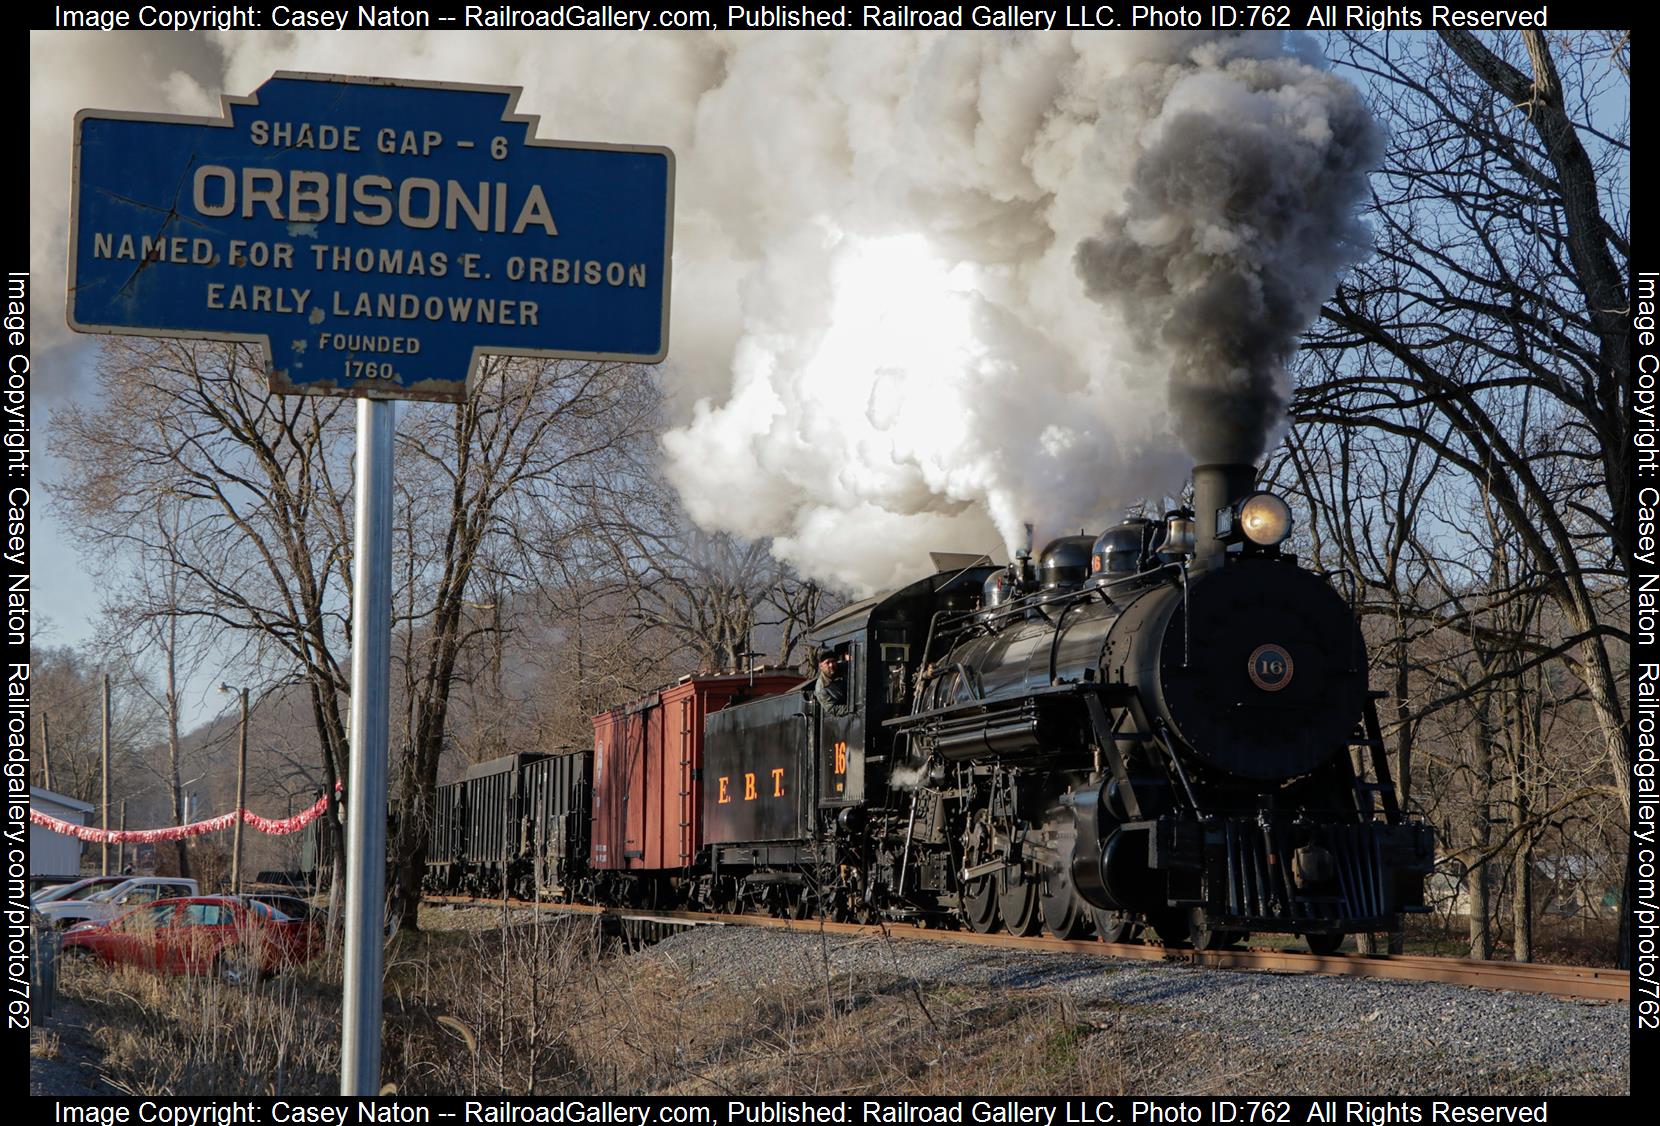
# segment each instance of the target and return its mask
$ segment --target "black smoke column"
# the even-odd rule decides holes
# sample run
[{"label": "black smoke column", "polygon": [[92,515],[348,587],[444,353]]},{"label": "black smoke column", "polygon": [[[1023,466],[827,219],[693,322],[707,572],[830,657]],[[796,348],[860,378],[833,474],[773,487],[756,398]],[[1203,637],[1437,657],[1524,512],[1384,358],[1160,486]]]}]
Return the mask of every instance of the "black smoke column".
[{"label": "black smoke column", "polygon": [[[1235,57],[1203,72],[1181,75],[1159,93],[1164,105],[1125,157],[1134,163],[1122,210],[1107,216],[1098,235],[1079,243],[1073,261],[1089,295],[1117,314],[1152,372],[1166,377],[1176,436],[1198,463],[1239,466],[1259,461],[1282,423],[1289,391],[1286,365],[1342,269],[1365,253],[1370,234],[1356,216],[1380,150],[1379,132],[1354,86],[1292,58]],[[1224,38],[1208,48],[1224,54],[1250,41]],[[1200,550],[1205,551],[1207,512],[1200,512]]]}]

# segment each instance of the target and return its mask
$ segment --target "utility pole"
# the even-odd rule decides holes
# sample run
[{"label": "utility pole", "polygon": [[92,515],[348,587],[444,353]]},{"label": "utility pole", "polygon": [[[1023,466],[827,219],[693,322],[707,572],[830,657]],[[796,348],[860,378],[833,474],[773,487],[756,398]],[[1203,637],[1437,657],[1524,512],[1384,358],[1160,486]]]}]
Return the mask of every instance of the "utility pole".
[{"label": "utility pole", "polygon": [[[110,678],[106,671],[102,678],[103,696],[102,733],[102,779],[101,828],[107,832],[109,828],[109,773],[110,751]],[[100,855],[101,875],[109,876],[108,840],[102,842]]]},{"label": "utility pole", "polygon": [[[124,841],[117,841],[117,866],[122,874],[126,874],[125,853]],[[119,827],[123,835],[127,827],[127,799],[121,799],[119,809]]]},{"label": "utility pole", "polygon": [[43,783],[44,789],[52,790],[49,726],[47,713],[41,712],[41,723]]},{"label": "utility pole", "polygon": [[[249,692],[245,686],[239,690],[240,696],[240,729],[237,776],[236,819],[233,830],[233,849],[231,875],[231,894],[236,895],[241,893],[241,863],[244,822],[242,814],[246,803],[246,766],[249,729]],[[225,694],[234,690],[232,686],[222,682],[218,689]]]},{"label": "utility pole", "polygon": [[248,743],[249,707],[248,688],[242,687],[240,694],[241,716],[237,781],[237,819],[234,827],[232,873],[232,894],[241,894],[241,869],[243,836],[244,830],[243,812],[246,802],[246,770]]}]

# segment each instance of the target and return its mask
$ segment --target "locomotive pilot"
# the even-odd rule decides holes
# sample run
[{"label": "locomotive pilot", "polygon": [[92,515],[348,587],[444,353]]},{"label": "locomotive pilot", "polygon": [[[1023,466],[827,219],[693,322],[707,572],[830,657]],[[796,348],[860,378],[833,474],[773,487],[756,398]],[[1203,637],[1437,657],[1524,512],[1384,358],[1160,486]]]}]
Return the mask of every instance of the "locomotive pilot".
[{"label": "locomotive pilot", "polygon": [[824,649],[818,656],[818,672],[814,694],[825,716],[846,716],[852,714],[854,709],[846,703],[846,686],[840,674],[834,652]]}]

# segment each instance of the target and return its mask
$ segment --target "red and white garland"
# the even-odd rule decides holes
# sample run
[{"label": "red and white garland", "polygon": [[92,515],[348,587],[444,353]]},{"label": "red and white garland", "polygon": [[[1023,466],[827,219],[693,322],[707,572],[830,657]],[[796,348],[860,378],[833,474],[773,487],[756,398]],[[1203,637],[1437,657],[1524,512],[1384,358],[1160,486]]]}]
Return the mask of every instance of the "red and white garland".
[{"label": "red and white garland", "polygon": [[205,820],[185,825],[157,829],[135,830],[106,830],[65,821],[31,808],[31,823],[90,843],[150,843],[178,840],[221,831],[233,827],[239,817],[251,827],[266,834],[285,835],[300,831],[323,814],[327,807],[326,794],[307,809],[282,819],[265,818],[246,809],[230,812]]}]

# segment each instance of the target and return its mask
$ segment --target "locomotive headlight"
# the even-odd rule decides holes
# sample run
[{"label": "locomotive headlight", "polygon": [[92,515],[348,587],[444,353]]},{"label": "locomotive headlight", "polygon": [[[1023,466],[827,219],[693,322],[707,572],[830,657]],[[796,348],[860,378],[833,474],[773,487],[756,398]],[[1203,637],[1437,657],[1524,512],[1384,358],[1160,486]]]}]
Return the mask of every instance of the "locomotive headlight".
[{"label": "locomotive headlight", "polygon": [[1260,546],[1273,547],[1284,541],[1290,533],[1292,522],[1291,511],[1285,501],[1269,493],[1256,493],[1245,499],[1238,509],[1237,527],[1249,541]]}]

